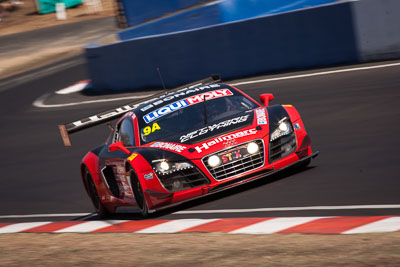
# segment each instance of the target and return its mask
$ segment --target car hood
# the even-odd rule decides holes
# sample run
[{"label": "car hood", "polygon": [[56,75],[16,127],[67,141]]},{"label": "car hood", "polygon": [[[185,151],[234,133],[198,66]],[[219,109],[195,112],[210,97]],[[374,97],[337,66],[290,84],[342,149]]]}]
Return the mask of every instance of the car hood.
[{"label": "car hood", "polygon": [[157,141],[146,145],[144,147],[156,148],[177,153],[189,159],[198,159],[218,151],[243,143],[262,138],[269,134],[269,129],[267,121],[266,108],[258,108],[252,111],[255,113],[248,113],[220,123],[207,126],[192,132],[180,135],[178,139],[182,142]]}]

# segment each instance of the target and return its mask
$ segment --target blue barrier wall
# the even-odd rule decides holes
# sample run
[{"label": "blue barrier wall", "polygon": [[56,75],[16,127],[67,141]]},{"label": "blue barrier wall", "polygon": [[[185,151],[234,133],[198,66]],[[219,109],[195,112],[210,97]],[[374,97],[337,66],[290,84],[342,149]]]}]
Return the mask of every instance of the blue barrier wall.
[{"label": "blue barrier wall", "polygon": [[171,12],[186,8],[194,5],[210,1],[208,0],[146,0],[117,0],[122,4],[127,22],[128,26],[136,25],[151,19],[159,17]]},{"label": "blue barrier wall", "polygon": [[223,0],[197,8],[192,10],[168,17],[163,19],[125,30],[119,33],[120,40],[127,40],[140,37],[180,31],[215,25],[217,24],[231,22],[243,19],[247,19],[263,15],[267,15],[285,12],[308,7],[312,7],[338,1],[336,0],[282,0],[278,1],[274,0]]},{"label": "blue barrier wall", "polygon": [[[90,44],[86,49],[89,74],[92,80],[94,92],[127,91],[155,87],[160,88],[160,83],[155,67],[160,67],[168,88],[170,88],[200,79],[215,73],[221,74],[224,79],[241,77],[288,69],[300,69],[352,62],[363,62],[371,60],[392,59],[400,57],[400,0],[364,0],[340,2],[313,8],[266,16],[167,34],[143,37],[107,45]],[[183,31],[185,26],[179,25]]]},{"label": "blue barrier wall", "polygon": [[299,9],[304,8],[311,7],[334,2],[338,0],[335,0],[270,0],[224,0],[219,4],[221,12],[221,22],[226,22],[235,21],[243,19],[271,14],[275,14]]},{"label": "blue barrier wall", "polygon": [[353,22],[349,1],[343,3],[253,19],[246,20],[172,34],[160,35],[156,37],[139,38],[101,47],[89,46],[86,50],[88,61],[88,69],[95,90],[130,91],[138,88],[161,87],[155,67],[160,67],[164,77],[166,85],[170,88],[200,79],[217,72],[225,79],[262,73],[266,71],[301,68],[357,61],[357,51],[352,24]]},{"label": "blue barrier wall", "polygon": [[220,10],[217,4],[213,4],[197,8],[196,9],[179,14],[157,21],[148,23],[129,29],[122,31],[118,33],[121,40],[127,40],[131,39],[150,35],[154,35],[173,32],[186,30],[195,28],[199,28],[217,24],[221,23],[220,22]]}]

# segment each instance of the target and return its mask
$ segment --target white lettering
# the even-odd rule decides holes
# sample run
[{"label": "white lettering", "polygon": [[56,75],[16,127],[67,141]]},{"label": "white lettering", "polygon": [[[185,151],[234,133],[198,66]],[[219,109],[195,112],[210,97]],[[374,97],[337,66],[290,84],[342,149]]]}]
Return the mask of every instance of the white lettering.
[{"label": "white lettering", "polygon": [[180,142],[182,143],[194,138],[205,134],[212,131],[232,125],[244,122],[248,120],[249,116],[250,115],[244,115],[246,116],[242,116],[238,117],[215,124],[205,127],[195,131],[191,132],[180,137]]},{"label": "white lettering", "polygon": [[251,135],[258,133],[256,129],[251,129],[249,130],[241,131],[239,132],[223,136],[215,139],[208,142],[203,143],[199,146],[196,146],[195,149],[196,149],[198,153],[202,153],[204,148],[206,150],[210,147],[222,141],[226,141]]}]

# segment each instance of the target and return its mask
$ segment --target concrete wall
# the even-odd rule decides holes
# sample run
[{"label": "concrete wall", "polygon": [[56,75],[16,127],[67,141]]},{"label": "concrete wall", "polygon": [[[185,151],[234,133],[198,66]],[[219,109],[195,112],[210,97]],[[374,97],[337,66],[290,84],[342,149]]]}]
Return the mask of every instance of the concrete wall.
[{"label": "concrete wall", "polygon": [[167,87],[170,88],[200,79],[215,73],[221,74],[223,79],[255,75],[273,71],[308,68],[353,62],[394,58],[399,57],[399,14],[400,0],[364,0],[362,1],[349,1],[296,11],[244,20],[180,32],[138,38],[104,46],[89,45],[86,49],[89,73],[94,86],[94,91],[133,91],[140,88],[160,87],[160,83],[155,67],[160,67]]}]

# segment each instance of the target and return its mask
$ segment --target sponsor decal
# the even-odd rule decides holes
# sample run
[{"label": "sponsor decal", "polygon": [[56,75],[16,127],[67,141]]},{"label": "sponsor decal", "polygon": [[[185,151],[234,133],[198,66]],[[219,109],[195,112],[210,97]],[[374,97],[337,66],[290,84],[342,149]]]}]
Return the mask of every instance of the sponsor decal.
[{"label": "sponsor decal", "polygon": [[75,127],[79,127],[86,124],[91,123],[105,119],[112,117],[117,116],[133,109],[134,109],[140,105],[138,104],[134,104],[136,105],[126,105],[122,107],[117,108],[108,112],[105,112],[101,114],[92,116],[72,123]]},{"label": "sponsor decal", "polygon": [[294,126],[295,129],[297,130],[301,129],[300,124],[299,123],[295,123]]},{"label": "sponsor decal", "polygon": [[265,112],[265,109],[263,108],[259,109],[257,109],[255,110],[256,114],[257,124],[260,125],[265,125],[267,124],[267,120]]},{"label": "sponsor decal", "polygon": [[117,166],[115,169],[116,173],[119,174],[125,174],[125,168],[122,166]]},{"label": "sponsor decal", "polygon": [[233,93],[228,89],[220,89],[218,90],[212,91],[192,96],[186,98],[172,103],[162,107],[143,116],[144,122],[148,123],[168,114],[191,105],[199,103],[204,101],[204,99],[209,100],[221,97],[233,95]]},{"label": "sponsor decal", "polygon": [[142,105],[149,104],[141,109],[141,111],[145,111],[151,108],[161,104],[172,99],[177,98],[196,92],[200,92],[206,89],[219,88],[222,86],[219,84],[215,84],[200,86],[202,84],[198,84],[192,86],[181,89],[176,92],[171,93],[167,95],[162,96],[158,98],[155,98],[135,104],[131,104],[120,107],[109,111],[80,120],[73,122],[67,126],[68,130],[72,128],[81,127],[81,126],[112,117],[116,117],[122,114],[137,108]]},{"label": "sponsor decal", "polygon": [[129,117],[131,117],[133,119],[137,118],[136,117],[135,113],[131,111],[129,112],[124,116]]},{"label": "sponsor decal", "polygon": [[157,142],[153,144],[149,147],[161,148],[171,150],[179,153],[185,150],[186,148],[187,147],[182,145],[170,143],[164,142]]},{"label": "sponsor decal", "polygon": [[242,116],[231,119],[215,124],[199,129],[184,135],[180,137],[180,142],[183,143],[187,141],[210,132],[232,125],[244,122],[248,120],[249,116],[250,115],[244,115],[246,116]]},{"label": "sponsor decal", "polygon": [[131,161],[136,158],[138,154],[136,153],[134,153],[130,155],[127,159],[130,161]]},{"label": "sponsor decal", "polygon": [[240,149],[236,150],[235,150],[231,152],[229,152],[221,156],[222,161],[224,164],[228,162],[232,161],[236,159],[242,158],[243,157]]},{"label": "sponsor decal", "polygon": [[151,172],[152,173],[144,174],[144,178],[147,180],[149,180],[153,179],[153,173]]},{"label": "sponsor decal", "polygon": [[230,140],[229,140],[223,143],[223,145],[227,148],[233,146],[237,144],[237,140],[236,139],[232,139]]},{"label": "sponsor decal", "polygon": [[106,160],[105,163],[107,165],[119,167],[117,166],[121,166],[121,162],[120,161],[110,160]]},{"label": "sponsor decal", "polygon": [[221,137],[216,138],[210,141],[202,143],[200,146],[196,146],[195,148],[199,154],[200,153],[203,152],[203,149],[206,150],[210,148],[212,146],[219,143],[230,140],[238,138],[256,134],[258,132],[257,131],[254,127],[253,129],[242,131],[237,132],[232,134],[228,134]]},{"label": "sponsor decal", "polygon": [[141,105],[144,104],[154,101],[154,102],[143,107],[140,110],[144,112],[145,111],[161,104],[165,102],[170,101],[175,98],[179,98],[195,92],[200,92],[206,89],[218,88],[222,86],[218,84],[213,84],[201,86],[197,85],[195,85],[181,89],[176,92],[168,94],[155,99],[152,99],[148,101],[141,103]]},{"label": "sponsor decal", "polygon": [[159,125],[157,124],[159,123],[153,123],[153,125],[151,126],[146,126],[146,127],[142,129],[142,133],[146,136],[156,131],[156,130],[160,130],[161,129]]}]

